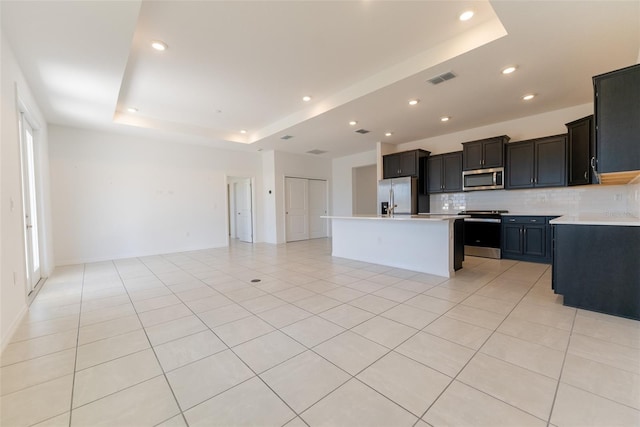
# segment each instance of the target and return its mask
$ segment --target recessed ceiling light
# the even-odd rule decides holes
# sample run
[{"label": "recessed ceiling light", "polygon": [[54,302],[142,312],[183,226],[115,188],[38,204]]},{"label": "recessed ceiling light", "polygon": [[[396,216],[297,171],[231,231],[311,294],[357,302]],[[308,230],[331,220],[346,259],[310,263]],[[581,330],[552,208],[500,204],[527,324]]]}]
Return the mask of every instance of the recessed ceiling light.
[{"label": "recessed ceiling light", "polygon": [[535,96],[535,94],[527,94],[523,96],[522,99],[526,101],[533,99]]},{"label": "recessed ceiling light", "polygon": [[409,105],[413,106],[418,104],[419,102],[419,100],[417,99],[411,99],[413,100],[409,100]]},{"label": "recessed ceiling light", "polygon": [[440,118],[441,122],[446,122],[450,120],[450,117],[448,116],[444,116]]},{"label": "recessed ceiling light", "polygon": [[386,132],[385,135],[386,136],[388,137],[392,135],[394,133],[390,132]]},{"label": "recessed ceiling light", "polygon": [[311,96],[305,96],[302,98],[304,102],[308,102],[312,99]]},{"label": "recessed ceiling light", "polygon": [[134,107],[128,107],[127,110],[128,112],[133,113],[137,113],[138,111],[138,109]]},{"label": "recessed ceiling light", "polygon": [[151,43],[151,47],[156,50],[159,51],[165,51],[168,47],[168,46],[165,42],[157,40]]},{"label": "recessed ceiling light", "polygon": [[246,134],[247,132],[248,131],[243,129],[241,130],[240,131],[241,134]]},{"label": "recessed ceiling light", "polygon": [[507,67],[502,70],[502,74],[510,74],[516,71],[517,67],[515,66],[511,66]]},{"label": "recessed ceiling light", "polygon": [[357,123],[357,121],[353,121],[353,120],[349,122],[350,127],[351,126],[355,126]]},{"label": "recessed ceiling light", "polygon": [[474,15],[474,12],[470,10],[462,13],[459,17],[460,20],[463,21],[467,21],[471,19]]}]

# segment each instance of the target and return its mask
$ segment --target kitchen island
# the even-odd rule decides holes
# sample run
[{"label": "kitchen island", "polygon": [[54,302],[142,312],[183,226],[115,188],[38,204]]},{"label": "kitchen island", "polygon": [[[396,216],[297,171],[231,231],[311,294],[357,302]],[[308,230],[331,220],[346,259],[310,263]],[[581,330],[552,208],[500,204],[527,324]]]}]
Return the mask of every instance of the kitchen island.
[{"label": "kitchen island", "polygon": [[421,215],[369,216],[328,216],[324,217],[332,220],[332,255],[334,256],[447,277],[452,277],[461,266],[463,257],[462,220],[465,216],[436,214]]}]

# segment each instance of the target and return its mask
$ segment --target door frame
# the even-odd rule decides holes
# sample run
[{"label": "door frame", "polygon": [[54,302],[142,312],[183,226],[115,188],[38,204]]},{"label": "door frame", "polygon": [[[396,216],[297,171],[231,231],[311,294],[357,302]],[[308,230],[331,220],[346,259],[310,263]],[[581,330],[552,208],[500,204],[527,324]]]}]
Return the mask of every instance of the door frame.
[{"label": "door frame", "polygon": [[[44,213],[42,195],[42,185],[40,172],[41,168],[41,159],[39,149],[39,143],[41,136],[41,125],[27,105],[20,96],[16,86],[18,140],[20,161],[20,178],[21,190],[20,194],[22,235],[23,243],[25,284],[24,289],[28,304],[32,302],[46,279],[46,273],[44,247]],[[25,208],[26,204],[25,177],[27,172],[25,168],[25,134],[24,125],[25,121],[29,125],[32,135],[33,163],[34,193],[31,197],[35,200],[37,243],[37,257],[39,278],[34,284],[32,277],[33,273],[31,255],[28,254],[30,246],[28,241],[27,222]],[[27,205],[31,208],[31,201]]]},{"label": "door frame", "polygon": [[[225,214],[226,218],[226,243],[229,247],[231,239],[230,235],[232,222],[235,228],[235,216],[233,222],[231,219],[231,209],[235,207],[235,195],[232,194],[233,192],[234,183],[243,180],[249,180],[250,183],[251,213],[252,218],[251,223],[251,243],[256,243],[256,227],[257,223],[256,212],[256,193],[255,176],[227,175],[226,174],[225,179],[226,196],[225,198],[226,210]],[[233,230],[233,234],[236,235],[235,230]],[[232,204],[232,198],[234,199]]]}]

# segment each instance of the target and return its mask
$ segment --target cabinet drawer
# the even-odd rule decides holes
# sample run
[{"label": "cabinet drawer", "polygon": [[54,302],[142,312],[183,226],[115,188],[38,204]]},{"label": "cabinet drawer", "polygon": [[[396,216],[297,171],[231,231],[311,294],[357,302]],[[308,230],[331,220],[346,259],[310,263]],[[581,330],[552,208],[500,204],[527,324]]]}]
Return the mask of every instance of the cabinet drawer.
[{"label": "cabinet drawer", "polygon": [[542,216],[502,216],[502,223],[519,224],[548,224],[548,217]]}]

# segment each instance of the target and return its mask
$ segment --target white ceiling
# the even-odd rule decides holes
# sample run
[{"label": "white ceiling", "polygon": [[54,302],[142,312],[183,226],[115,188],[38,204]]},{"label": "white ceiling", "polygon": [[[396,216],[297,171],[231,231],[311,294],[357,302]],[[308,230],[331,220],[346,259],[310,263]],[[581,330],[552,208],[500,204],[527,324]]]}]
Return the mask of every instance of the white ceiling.
[{"label": "white ceiling", "polygon": [[[145,135],[224,148],[247,150],[272,149],[300,153],[315,149],[326,150],[325,157],[337,157],[375,148],[375,142],[403,143],[588,102],[592,99],[591,76],[636,63],[640,52],[640,0],[627,1],[277,1],[1,1],[2,28],[49,123]],[[430,77],[452,70],[458,77],[436,86],[426,82]],[[169,49],[161,53],[150,49],[151,40],[166,41]],[[458,14],[467,9],[475,10],[474,18],[466,22],[458,21]],[[499,70],[510,64],[518,64],[517,72],[504,77]],[[525,104],[520,97],[530,91],[538,96]],[[421,99],[417,107],[407,105],[410,98]],[[371,131],[364,136],[353,131],[361,127]],[[440,116],[452,116],[448,123],[440,123]],[[302,102],[303,94],[313,96],[309,103]],[[136,114],[125,111],[132,106],[140,109]],[[348,126],[349,120],[358,120],[358,126]]]}]

